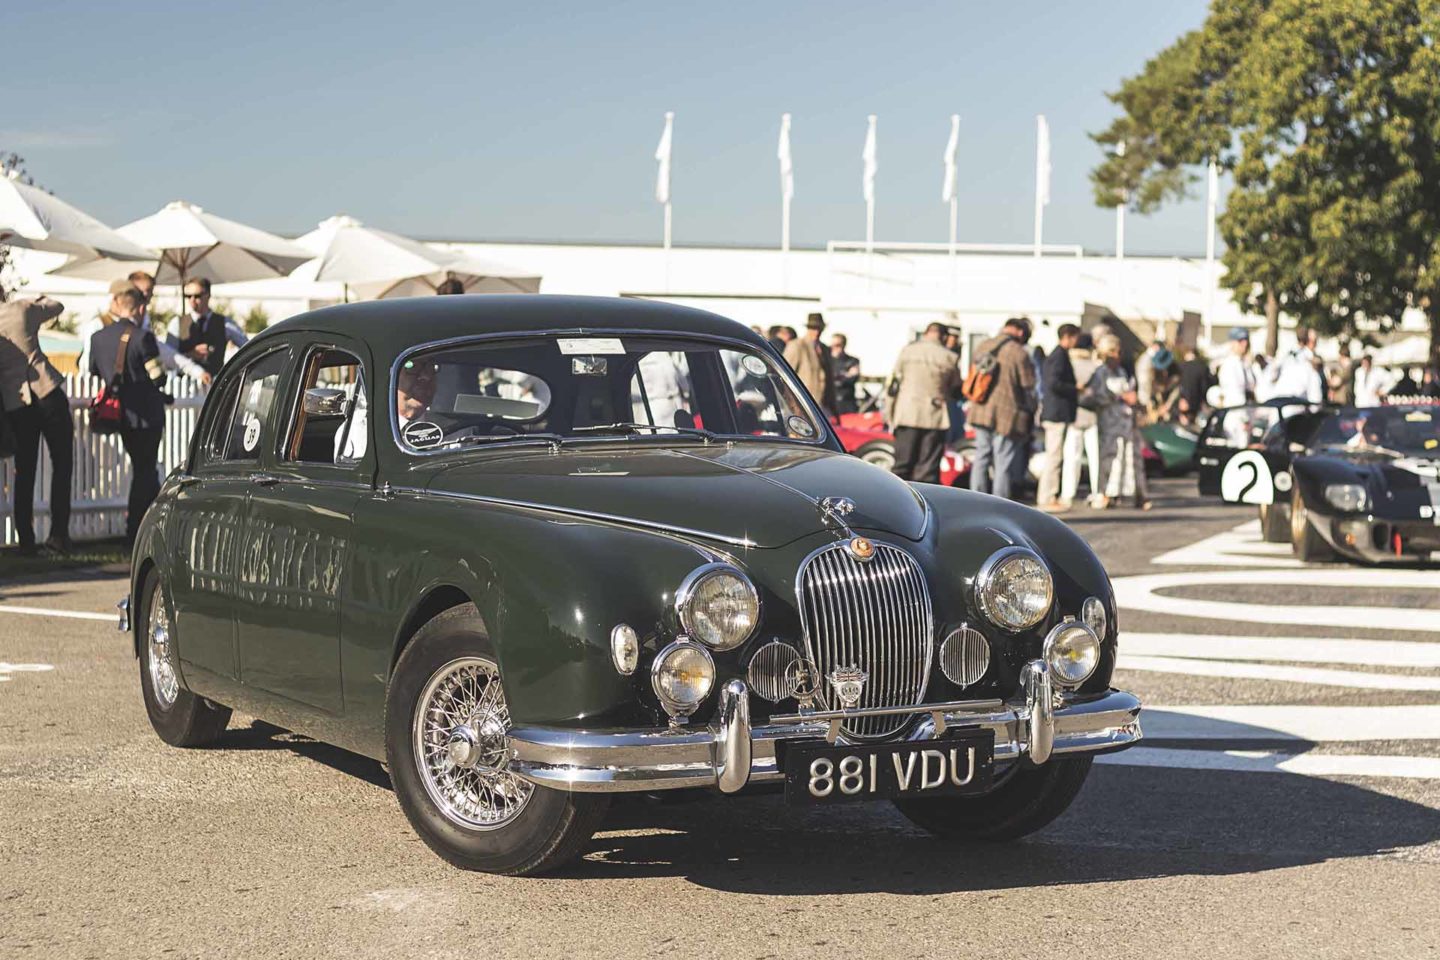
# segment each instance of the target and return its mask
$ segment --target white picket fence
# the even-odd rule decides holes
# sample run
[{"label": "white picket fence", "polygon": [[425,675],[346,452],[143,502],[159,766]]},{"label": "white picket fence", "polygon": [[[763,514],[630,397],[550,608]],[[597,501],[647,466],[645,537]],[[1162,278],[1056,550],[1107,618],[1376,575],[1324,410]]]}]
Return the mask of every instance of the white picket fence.
[{"label": "white picket fence", "polygon": [[[96,435],[87,430],[85,410],[102,385],[100,379],[87,375],[68,374],[64,387],[69,399],[74,426],[71,536],[77,540],[124,536],[126,525],[126,508],[130,484],[130,467],[118,435]],[[160,474],[162,478],[184,462],[206,389],[190,379],[172,375],[166,389],[176,400],[167,410],[166,424],[160,451]],[[0,544],[11,545],[20,542],[13,520],[14,459],[0,460],[0,519],[3,523]],[[51,462],[42,439],[36,486],[35,523],[37,540],[44,540],[50,533],[49,501]]]}]

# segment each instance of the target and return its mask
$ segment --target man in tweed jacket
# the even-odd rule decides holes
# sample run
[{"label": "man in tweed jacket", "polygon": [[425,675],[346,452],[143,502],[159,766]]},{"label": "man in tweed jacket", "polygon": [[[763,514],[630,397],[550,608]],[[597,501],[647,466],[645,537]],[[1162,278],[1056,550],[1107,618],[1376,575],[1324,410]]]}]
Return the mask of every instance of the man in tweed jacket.
[{"label": "man in tweed jacket", "polygon": [[1030,322],[1024,318],[1008,319],[998,336],[982,343],[975,350],[972,361],[993,352],[998,362],[991,391],[983,403],[971,403],[966,420],[976,433],[975,457],[971,472],[971,489],[1011,499],[1014,468],[1025,443],[1029,442],[1034,420],[1036,375],[1025,345],[1030,337]]}]

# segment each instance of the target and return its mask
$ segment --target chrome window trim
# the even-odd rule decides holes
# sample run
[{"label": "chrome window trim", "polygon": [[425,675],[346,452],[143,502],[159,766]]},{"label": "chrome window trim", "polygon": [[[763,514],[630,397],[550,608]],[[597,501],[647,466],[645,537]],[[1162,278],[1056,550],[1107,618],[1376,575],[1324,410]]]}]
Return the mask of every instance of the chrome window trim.
[{"label": "chrome window trim", "polygon": [[[727,443],[753,441],[802,444],[806,446],[828,448],[828,440],[838,444],[828,418],[785,363],[776,360],[745,340],[714,334],[691,333],[680,330],[650,330],[627,328],[581,328],[569,327],[520,332],[510,331],[466,335],[422,343],[399,353],[392,364],[385,399],[392,431],[392,441],[398,451],[407,456],[419,458],[452,455],[458,452],[509,446],[517,442],[538,442],[520,436],[496,441],[479,446],[447,450],[418,451],[405,445],[400,434],[397,414],[393,400],[395,387],[402,364],[416,353],[490,341],[602,336],[683,339],[733,346],[763,357],[807,408],[813,422],[820,426],[820,434],[813,440],[801,440],[788,437],[744,437],[736,435],[716,435]],[[616,437],[565,437],[567,443],[615,442]]]},{"label": "chrome window trim", "polygon": [[[292,465],[315,466],[352,470],[363,462],[363,458],[355,461],[324,463],[291,459],[284,455],[290,444],[304,397],[304,379],[306,366],[317,351],[339,351],[352,357],[358,370],[356,396],[364,387],[365,370],[363,360],[351,349],[334,342],[321,340],[311,342],[305,349],[296,368],[298,375],[293,382],[296,390],[283,436],[285,441],[275,449],[276,465]],[[350,421],[357,398],[352,396],[346,422]]]},{"label": "chrome window trim", "polygon": [[[233,433],[233,415],[239,404],[241,391],[252,368],[274,355],[282,353],[293,354],[293,340],[283,340],[273,348],[260,352],[243,367],[237,374],[239,385],[236,390],[235,403],[231,408],[226,424],[226,453],[227,455]],[[258,464],[261,460],[261,452],[264,444],[257,443],[254,457],[232,459],[223,454],[217,462],[229,464]],[[268,428],[276,415],[273,408],[266,413],[266,420],[262,422],[262,432]],[[282,380],[288,369],[282,366],[278,376]],[[288,356],[285,361],[287,365],[294,360]]]},{"label": "chrome window trim", "polygon": [[722,652],[735,649],[751,639],[759,628],[763,615],[759,593],[753,582],[739,566],[726,562],[710,562],[695,568],[686,575],[676,592],[673,606],[682,631],[703,646],[711,646],[700,638],[694,627],[690,609],[694,592],[702,580],[719,571],[731,572],[745,584],[756,610],[755,621],[750,631],[740,640],[724,646],[712,646],[714,650]]},{"label": "chrome window trim", "polygon": [[[982,564],[975,578],[972,595],[977,611],[991,624],[1007,632],[1016,633],[1029,629],[1042,622],[1054,607],[1055,599],[1054,575],[1048,564],[1036,551],[1024,546],[1012,545],[1001,548],[990,555]],[[1027,556],[1035,560],[1045,571],[1049,582],[1048,601],[1042,613],[1031,622],[1016,627],[1000,622],[991,611],[984,598],[993,581],[997,569],[1004,561],[1017,556]]]}]

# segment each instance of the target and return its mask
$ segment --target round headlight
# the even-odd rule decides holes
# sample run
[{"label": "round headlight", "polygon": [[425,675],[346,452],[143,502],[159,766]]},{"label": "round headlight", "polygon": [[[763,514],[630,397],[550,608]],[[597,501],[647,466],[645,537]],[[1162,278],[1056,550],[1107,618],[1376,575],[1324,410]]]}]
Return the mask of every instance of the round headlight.
[{"label": "round headlight", "polygon": [[1081,608],[1081,619],[1098,638],[1104,638],[1107,632],[1108,622],[1104,603],[1097,597],[1087,597]]},{"label": "round headlight", "polygon": [[640,647],[638,635],[634,629],[625,623],[619,623],[613,628],[611,636],[612,659],[618,672],[623,675],[632,675],[637,667]]},{"label": "round headlight", "polygon": [[991,555],[981,567],[975,582],[975,598],[980,611],[996,625],[1013,632],[1029,628],[1042,620],[1050,610],[1053,598],[1053,582],[1048,568],[1035,552],[1021,547],[1007,547]]},{"label": "round headlight", "polygon": [[1100,641],[1090,627],[1078,621],[1068,621],[1056,626],[1046,638],[1043,649],[1046,662],[1059,683],[1069,686],[1082,684],[1094,671],[1099,662],[1100,650]]},{"label": "round headlight", "polygon": [[709,652],[702,646],[687,640],[679,640],[664,648],[657,656],[651,671],[653,688],[663,707],[672,717],[683,717],[693,713],[712,690],[715,678],[715,667]]},{"label": "round headlight", "polygon": [[1362,484],[1332,484],[1325,487],[1325,499],[1337,510],[1349,512],[1363,511],[1367,508],[1368,500],[1366,489]]},{"label": "round headlight", "polygon": [[686,577],[677,591],[675,604],[680,624],[686,634],[717,650],[729,650],[745,642],[754,632],[759,621],[759,599],[756,589],[742,571],[728,564],[712,563],[697,568]]}]

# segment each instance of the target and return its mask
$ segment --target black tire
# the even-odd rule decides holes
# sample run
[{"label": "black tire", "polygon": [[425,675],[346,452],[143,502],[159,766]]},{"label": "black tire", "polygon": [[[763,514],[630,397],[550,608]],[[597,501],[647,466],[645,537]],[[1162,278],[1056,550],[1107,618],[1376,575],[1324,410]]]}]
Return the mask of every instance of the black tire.
[{"label": "black tire", "polygon": [[1293,488],[1290,515],[1290,526],[1292,550],[1297,559],[1307,562],[1318,562],[1336,559],[1336,553],[1313,527],[1297,482]]},{"label": "black tire", "polygon": [[1290,517],[1289,503],[1260,504],[1259,508],[1259,516],[1263,541],[1271,543],[1287,543],[1291,541]]},{"label": "black tire", "polygon": [[1038,767],[1023,767],[991,793],[975,797],[895,800],[895,806],[909,820],[933,834],[948,839],[993,842],[1014,840],[1040,830],[1065,812],[1084,785],[1092,764],[1092,757],[1053,759]]},{"label": "black tire", "polygon": [[493,665],[496,659],[475,606],[466,603],[435,616],[418,631],[397,662],[386,697],[386,756],[397,800],[416,833],[435,853],[456,867],[504,875],[533,875],[555,870],[577,857],[602,822],[609,805],[608,795],[566,792],[536,786],[511,819],[491,828],[474,828],[441,809],[428,790],[416,758],[414,718],[419,701],[430,681],[459,660],[479,659]]},{"label": "black tire", "polygon": [[880,467],[888,471],[893,469],[895,461],[895,455],[893,443],[882,440],[873,440],[862,445],[853,454],[866,462]]},{"label": "black tire", "polygon": [[[154,730],[165,743],[178,747],[195,747],[210,744],[219,738],[227,727],[232,711],[193,694],[182,685],[171,612],[163,604],[159,574],[153,573],[143,582],[135,627],[138,636],[139,664],[142,694],[148,716]],[[165,651],[177,686],[172,701],[156,692],[156,677],[152,665],[157,663],[157,649]],[[158,605],[170,638],[165,644],[151,644],[152,612]]]}]

